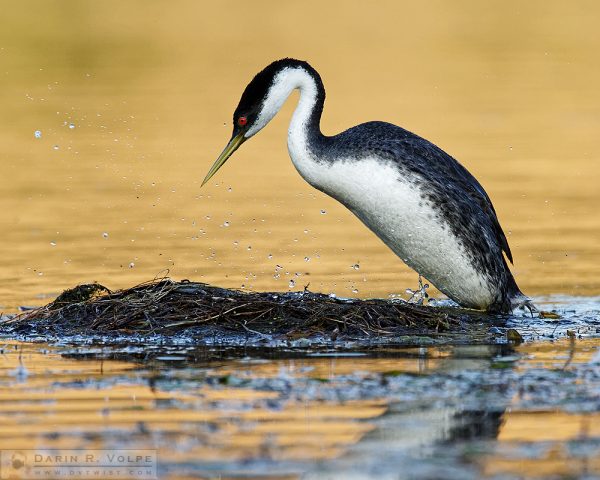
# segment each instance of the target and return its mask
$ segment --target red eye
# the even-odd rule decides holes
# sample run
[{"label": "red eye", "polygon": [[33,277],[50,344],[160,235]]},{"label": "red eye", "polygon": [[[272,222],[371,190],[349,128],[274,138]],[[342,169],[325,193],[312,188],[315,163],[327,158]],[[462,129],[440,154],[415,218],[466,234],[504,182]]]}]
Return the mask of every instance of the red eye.
[{"label": "red eye", "polygon": [[240,126],[245,126],[247,123],[247,117],[243,116],[242,116],[238,118],[237,123]]}]

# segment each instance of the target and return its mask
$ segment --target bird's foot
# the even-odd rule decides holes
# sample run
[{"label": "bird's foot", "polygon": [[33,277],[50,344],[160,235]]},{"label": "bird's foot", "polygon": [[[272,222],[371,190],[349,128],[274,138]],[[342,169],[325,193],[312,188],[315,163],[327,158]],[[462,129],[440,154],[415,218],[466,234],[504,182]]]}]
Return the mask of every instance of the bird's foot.
[{"label": "bird's foot", "polygon": [[521,302],[516,305],[516,308],[520,309],[524,311],[528,311],[532,318],[534,318],[534,313],[538,313],[540,312],[536,306],[534,305],[532,300],[526,297],[524,297],[524,298]]},{"label": "bird's foot", "polygon": [[426,291],[429,287],[429,284],[426,283],[424,284],[420,275],[419,276],[418,284],[418,289],[414,290],[410,289],[406,289],[407,294],[411,295],[409,299],[408,298],[408,303],[419,305],[423,305],[424,301],[430,298]]}]

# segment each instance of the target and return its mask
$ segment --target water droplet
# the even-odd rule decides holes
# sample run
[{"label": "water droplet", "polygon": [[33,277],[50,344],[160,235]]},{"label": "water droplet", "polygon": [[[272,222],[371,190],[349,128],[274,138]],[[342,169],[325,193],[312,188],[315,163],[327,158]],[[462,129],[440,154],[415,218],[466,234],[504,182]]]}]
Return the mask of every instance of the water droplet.
[{"label": "water droplet", "polygon": [[326,210],[322,209],[321,211],[320,209],[320,213],[323,215],[325,215],[327,213]]},{"label": "water droplet", "polygon": [[210,215],[206,215],[205,219],[206,218],[208,221],[209,219],[210,221],[211,217]]},{"label": "water droplet", "polygon": [[270,259],[274,258],[273,257],[273,255],[272,254],[268,254],[267,258]]},{"label": "water droplet", "polygon": [[50,244],[51,246],[55,246],[58,244],[54,241],[51,241]]},{"label": "water droplet", "polygon": [[351,292],[355,294],[359,293],[358,289],[354,288],[350,291],[353,291]]},{"label": "water droplet", "polygon": [[294,288],[296,284],[295,280],[291,279],[289,282],[289,288]]},{"label": "water droplet", "polygon": [[135,264],[134,262],[130,262],[128,266],[130,267],[128,268],[134,268]]},{"label": "water droplet", "polygon": [[227,221],[226,221],[221,225],[224,227],[229,227],[230,225],[231,224]]},{"label": "water droplet", "polygon": [[40,130],[36,130],[34,133],[34,137],[37,139],[41,138],[42,136],[42,132]]},{"label": "water droplet", "polygon": [[360,268],[360,266],[358,262],[356,263],[355,264],[350,267],[355,270],[359,270]]},{"label": "water droplet", "polygon": [[249,252],[252,248],[250,244],[247,248],[247,249]]},{"label": "water droplet", "polygon": [[309,262],[310,261],[310,257],[306,256],[305,255],[304,260],[305,262]]},{"label": "water droplet", "polygon": [[332,293],[327,296],[330,298],[337,298],[337,295],[334,293]]},{"label": "water droplet", "polygon": [[76,128],[74,127],[76,127],[74,123],[69,123],[68,128],[72,130]]},{"label": "water droplet", "polygon": [[304,231],[304,234],[308,234],[309,230],[308,229],[304,229],[303,233]]},{"label": "water droplet", "polygon": [[227,190],[229,192],[233,191],[232,190],[232,187],[228,187]]},{"label": "water droplet", "polygon": [[55,145],[57,144],[53,145],[53,147],[51,147],[55,150],[58,150],[59,149],[59,145]]}]

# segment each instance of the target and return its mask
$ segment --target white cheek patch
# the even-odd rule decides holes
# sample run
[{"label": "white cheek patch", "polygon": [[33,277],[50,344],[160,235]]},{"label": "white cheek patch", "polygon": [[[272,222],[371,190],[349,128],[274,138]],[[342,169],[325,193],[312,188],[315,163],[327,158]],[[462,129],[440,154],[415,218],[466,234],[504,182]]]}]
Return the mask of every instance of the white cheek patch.
[{"label": "white cheek patch", "polygon": [[300,68],[293,68],[289,67],[284,69],[276,75],[270,88],[262,104],[261,109],[255,122],[248,130],[245,134],[245,138],[250,138],[267,125],[282,107],[292,91],[299,88],[303,91],[303,96],[310,90],[314,90],[313,99],[316,95],[316,86],[311,76],[304,70]]}]

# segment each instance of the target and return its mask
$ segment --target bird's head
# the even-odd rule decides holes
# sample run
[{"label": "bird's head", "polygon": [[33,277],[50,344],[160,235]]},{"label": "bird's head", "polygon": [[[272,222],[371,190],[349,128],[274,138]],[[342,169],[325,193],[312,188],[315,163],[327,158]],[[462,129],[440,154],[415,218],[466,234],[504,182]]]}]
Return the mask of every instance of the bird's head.
[{"label": "bird's head", "polygon": [[308,71],[314,71],[307,62],[287,58],[273,62],[257,74],[246,87],[233,116],[233,132],[230,140],[223,151],[212,166],[203,181],[202,185],[206,184],[210,179],[236,150],[248,139],[264,128],[280,109],[290,92],[285,90],[285,75],[280,75],[286,71],[301,68]]}]

